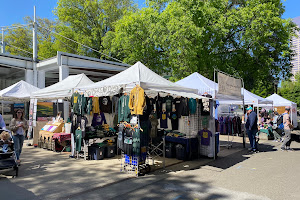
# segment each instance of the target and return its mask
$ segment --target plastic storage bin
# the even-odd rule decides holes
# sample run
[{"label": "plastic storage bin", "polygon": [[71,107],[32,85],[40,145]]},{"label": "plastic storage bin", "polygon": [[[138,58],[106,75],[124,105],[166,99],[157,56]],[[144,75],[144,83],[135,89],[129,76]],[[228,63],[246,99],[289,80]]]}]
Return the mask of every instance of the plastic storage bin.
[{"label": "plastic storage bin", "polygon": [[107,145],[105,148],[105,158],[109,158],[114,157],[116,152],[115,151],[116,148],[115,145]]},{"label": "plastic storage bin", "polygon": [[185,147],[183,145],[179,144],[177,145],[176,146],[176,158],[179,160],[186,160],[186,156]]},{"label": "plastic storage bin", "polygon": [[89,146],[88,149],[88,154],[90,159],[93,160],[100,160],[104,159],[104,146],[101,147],[97,146]]},{"label": "plastic storage bin", "polygon": [[175,148],[173,143],[166,143],[165,152],[166,150],[165,155],[165,157],[170,158],[174,158],[176,157],[176,153]]}]

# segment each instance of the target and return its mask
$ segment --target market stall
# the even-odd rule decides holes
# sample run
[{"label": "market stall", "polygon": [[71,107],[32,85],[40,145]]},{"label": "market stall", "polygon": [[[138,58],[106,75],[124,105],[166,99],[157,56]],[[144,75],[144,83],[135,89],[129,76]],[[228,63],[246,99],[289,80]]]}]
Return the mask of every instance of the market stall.
[{"label": "market stall", "polygon": [[[59,137],[52,137],[55,135],[62,133],[67,132],[66,135],[71,134],[70,129],[65,127],[69,124],[66,124],[69,117],[69,101],[71,97],[74,92],[74,88],[81,86],[89,85],[93,83],[85,74],[79,74],[70,76],[59,82],[50,86],[35,92],[31,93],[31,99],[34,105],[30,108],[33,116],[32,118],[33,122],[31,122],[34,126],[34,141],[33,143],[40,147],[53,150],[57,150],[54,144],[56,140],[58,141]],[[57,100],[60,99],[68,100],[63,102],[63,108],[61,111],[64,121],[59,117],[55,119],[55,115],[52,110],[53,110],[53,100]],[[38,107],[37,101],[49,101],[39,105],[42,110],[52,109],[46,117],[41,117],[41,120],[37,119]],[[68,140],[60,140],[60,144]],[[59,113],[57,105],[56,113]]]},{"label": "market stall", "polygon": [[[0,91],[0,95],[1,105],[2,115],[4,119],[6,124],[10,124],[9,123],[13,116],[14,110],[14,109],[19,108],[21,108],[25,110],[25,114],[28,114],[28,110],[26,107],[27,103],[30,99],[30,95],[34,92],[38,91],[40,89],[22,80]],[[9,105],[13,105],[14,108],[13,108]],[[13,104],[15,103],[20,103],[18,104]],[[7,105],[9,106],[7,108],[6,104]]]},{"label": "market stall", "polygon": [[265,99],[274,102],[271,104],[267,104],[267,103],[261,106],[268,108],[276,108],[277,112],[280,114],[282,114],[284,111],[286,106],[289,106],[291,109],[291,120],[293,124],[294,127],[298,127],[297,114],[297,104],[284,98],[277,94],[273,94]]},{"label": "market stall", "polygon": [[[199,137],[205,140],[211,141],[212,136],[211,132],[214,132],[214,121],[212,114],[213,100],[199,95],[197,90],[192,89],[180,86],[165,79],[155,73],[149,69],[140,62],[136,64],[120,73],[102,81],[83,87],[78,88],[79,93],[83,92],[86,98],[92,97],[91,99],[92,103],[99,101],[100,105],[100,109],[93,112],[96,117],[94,121],[98,121],[106,119],[109,127],[114,128],[119,133],[117,138],[118,148],[122,150],[122,170],[136,172],[140,163],[145,161],[148,155],[154,153],[161,155],[158,151],[165,155],[165,142],[176,143],[176,149],[178,152],[182,149],[184,153],[181,159],[187,159],[191,157],[194,151],[198,152],[200,148],[194,146],[194,141]],[[214,151],[208,151],[206,147],[206,156],[214,157]],[[203,146],[211,147],[214,143],[204,142]],[[117,109],[107,110],[107,105],[112,105],[112,109],[116,105]],[[107,120],[108,114],[116,120]]]}]

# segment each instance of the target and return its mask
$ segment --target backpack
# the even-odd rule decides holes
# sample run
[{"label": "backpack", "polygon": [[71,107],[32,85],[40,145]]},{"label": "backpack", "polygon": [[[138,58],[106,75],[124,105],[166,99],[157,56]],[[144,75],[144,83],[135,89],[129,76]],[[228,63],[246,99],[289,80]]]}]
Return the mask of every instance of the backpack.
[{"label": "backpack", "polygon": [[278,128],[283,130],[284,129],[283,116],[285,113],[281,115],[280,115],[277,120],[277,122]]}]

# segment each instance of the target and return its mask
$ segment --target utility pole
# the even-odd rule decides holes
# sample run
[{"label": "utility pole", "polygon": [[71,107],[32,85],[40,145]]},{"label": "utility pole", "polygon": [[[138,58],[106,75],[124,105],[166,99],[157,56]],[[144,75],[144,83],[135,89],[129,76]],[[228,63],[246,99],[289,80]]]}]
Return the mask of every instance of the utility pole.
[{"label": "utility pole", "polygon": [[5,53],[5,48],[4,35],[4,30],[2,27],[2,35],[1,48],[1,53]]},{"label": "utility pole", "polygon": [[33,85],[37,87],[38,86],[37,81],[37,31],[36,14],[36,8],[34,5],[34,13],[33,30]]}]

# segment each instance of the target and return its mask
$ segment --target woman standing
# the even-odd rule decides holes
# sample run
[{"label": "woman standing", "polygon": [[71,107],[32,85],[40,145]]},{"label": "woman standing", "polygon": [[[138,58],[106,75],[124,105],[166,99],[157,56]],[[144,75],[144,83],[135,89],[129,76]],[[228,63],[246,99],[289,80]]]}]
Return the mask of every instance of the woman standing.
[{"label": "woman standing", "polygon": [[20,109],[18,109],[14,117],[11,121],[10,126],[9,126],[11,130],[13,135],[14,147],[18,164],[20,164],[20,153],[21,155],[24,140],[25,132],[28,128],[28,126],[27,122],[24,118],[24,112]]}]

